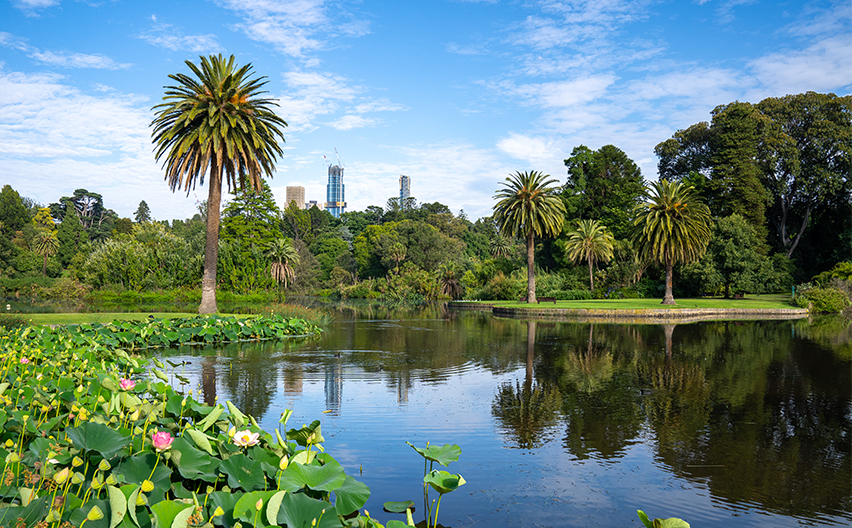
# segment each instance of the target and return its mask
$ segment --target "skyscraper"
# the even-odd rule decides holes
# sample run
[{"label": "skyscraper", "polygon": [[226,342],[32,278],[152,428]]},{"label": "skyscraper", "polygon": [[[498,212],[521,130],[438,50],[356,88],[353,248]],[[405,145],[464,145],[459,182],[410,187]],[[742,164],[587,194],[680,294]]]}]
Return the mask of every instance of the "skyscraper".
[{"label": "skyscraper", "polygon": [[337,165],[333,165],[328,167],[327,201],[324,208],[336,218],[339,218],[341,214],[345,211],[346,204],[345,199],[345,193],[343,181],[343,168]]},{"label": "skyscraper", "polygon": [[405,199],[410,197],[410,177],[405,175],[400,175],[399,181],[400,185],[400,205]]},{"label": "skyscraper", "polygon": [[295,202],[297,207],[300,209],[305,209],[306,204],[305,199],[305,191],[304,187],[298,186],[286,186],[286,201],[285,208],[289,206],[290,202]]}]

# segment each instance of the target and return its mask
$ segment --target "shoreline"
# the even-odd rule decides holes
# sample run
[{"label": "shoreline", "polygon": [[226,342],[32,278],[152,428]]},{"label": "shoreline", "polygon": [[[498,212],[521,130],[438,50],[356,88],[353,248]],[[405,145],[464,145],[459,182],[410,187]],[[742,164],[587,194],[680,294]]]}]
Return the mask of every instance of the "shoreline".
[{"label": "shoreline", "polygon": [[490,311],[494,317],[517,319],[539,319],[559,321],[589,322],[646,323],[656,324],[677,323],[686,323],[717,320],[785,320],[806,318],[810,315],[807,309],[795,308],[786,309],[764,308],[671,308],[641,309],[593,309],[547,308],[536,305],[532,307],[518,307],[496,306],[491,303],[453,301],[447,304],[451,309],[477,311]]}]

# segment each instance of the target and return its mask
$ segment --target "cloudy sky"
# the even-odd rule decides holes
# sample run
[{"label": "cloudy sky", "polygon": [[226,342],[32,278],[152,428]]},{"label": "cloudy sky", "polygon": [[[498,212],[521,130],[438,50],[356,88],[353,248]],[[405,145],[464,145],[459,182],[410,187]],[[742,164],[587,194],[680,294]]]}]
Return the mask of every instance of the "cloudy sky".
[{"label": "cloudy sky", "polygon": [[270,183],[280,204],[288,185],[305,186],[308,200],[324,201],[328,161],[343,162],[348,210],[362,210],[398,194],[399,174],[412,177],[412,195],[421,201],[439,201],[475,219],[490,214],[497,183],[516,170],[539,170],[565,181],[564,160],[575,146],[617,145],[641,166],[646,179],[657,178],[654,146],[677,130],[709,118],[713,107],[737,100],[750,102],[809,90],[847,95],[852,91],[852,5],[851,1],[669,0],[394,0],[378,1],[272,0],[150,1],[110,0],[0,0],[0,181],[45,205],[82,187],[103,194],[106,206],[128,217],[144,199],[158,220],[191,217],[198,200],[206,198],[206,186],[189,194],[170,192],[152,152],[149,123],[171,73],[190,72],[183,61],[214,53],[232,54],[268,79],[268,89],[287,123],[285,152]]}]

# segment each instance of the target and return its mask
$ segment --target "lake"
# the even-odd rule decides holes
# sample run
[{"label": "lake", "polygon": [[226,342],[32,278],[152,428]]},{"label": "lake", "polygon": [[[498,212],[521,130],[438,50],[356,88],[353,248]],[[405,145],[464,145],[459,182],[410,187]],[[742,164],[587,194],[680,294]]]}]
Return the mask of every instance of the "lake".
[{"label": "lake", "polygon": [[161,354],[174,363],[185,362],[174,371],[192,381],[188,386],[208,402],[230,400],[255,417],[265,430],[273,431],[284,408],[295,411],[288,428],[321,419],[326,448],[352,475],[372,488],[366,508],[382,522],[403,517],[381,511],[383,501],[415,500],[415,520],[422,519],[422,458],[406,444],[460,444],[463,455],[447,469],[463,475],[468,483],[442,499],[439,520],[445,527],[540,526],[641,526],[635,511],[643,508],[651,517],[681,517],[694,527],[723,525],[737,527],[849,526],[852,522],[852,335],[849,320],[841,317],[777,321],[716,321],[677,325],[549,322],[494,318],[490,313],[451,310],[440,304],[411,307],[355,304],[334,306],[336,321],[318,338],[171,350]]}]

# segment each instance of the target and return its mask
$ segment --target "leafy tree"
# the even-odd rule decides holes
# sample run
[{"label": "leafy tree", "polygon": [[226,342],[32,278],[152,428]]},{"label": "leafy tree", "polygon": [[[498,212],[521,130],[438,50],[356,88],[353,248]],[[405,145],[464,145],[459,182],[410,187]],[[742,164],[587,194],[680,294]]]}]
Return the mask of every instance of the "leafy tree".
[{"label": "leafy tree", "polygon": [[761,164],[767,187],[772,195],[771,222],[776,231],[779,243],[789,258],[797,248],[816,208],[830,205],[832,201],[849,204],[852,185],[849,175],[852,170],[852,96],[837,97],[835,94],[807,93],[763,100],[756,107],[773,122],[772,134],[768,134],[761,153]]},{"label": "leafy tree", "polygon": [[57,238],[59,242],[58,258],[63,267],[67,267],[75,255],[80,251],[82,244],[88,241],[88,237],[81,223],[76,215],[66,215],[58,226],[57,233]]},{"label": "leafy tree", "polygon": [[117,217],[115,212],[104,207],[102,195],[83,189],[76,189],[71,197],[61,197],[58,203],[49,204],[50,212],[55,222],[60,223],[68,213],[76,214],[91,240],[104,240],[110,237],[114,226],[114,222]]},{"label": "leafy tree", "polygon": [[114,229],[116,233],[125,234],[132,234],[133,230],[133,221],[129,218],[117,218],[114,223]]},{"label": "leafy tree", "polygon": [[497,235],[491,242],[489,247],[491,255],[496,258],[502,257],[506,258],[511,255],[515,245],[511,238],[501,235]]},{"label": "leafy tree", "polygon": [[151,222],[152,218],[149,207],[146,201],[142,200],[134,214],[134,218],[137,223],[142,223]]},{"label": "leafy tree", "polygon": [[779,287],[779,275],[774,268],[772,260],[759,252],[760,241],[750,224],[739,215],[733,215],[718,220],[713,227],[710,241],[706,253],[701,260],[686,267],[685,272],[700,275],[703,291],[723,290],[725,298],[731,298],[734,293],[763,293],[775,290]]},{"label": "leafy tree", "polygon": [[257,192],[253,189],[246,188],[233,190],[233,199],[226,203],[222,215],[220,239],[239,242],[242,247],[247,249],[251,247],[266,248],[280,236],[279,222],[280,212],[275,202],[271,189],[265,182],[261,182],[261,188]]},{"label": "leafy tree", "polygon": [[[691,174],[695,174],[692,179],[697,180],[701,177],[709,178],[710,174],[711,158],[710,141],[712,134],[709,122],[700,122],[683,130],[679,130],[669,139],[655,146],[655,152],[659,159],[658,166],[659,178],[671,181],[683,181]],[[695,186],[697,191],[701,191],[700,187],[696,186],[694,181],[688,182]]]},{"label": "leafy tree", "polygon": [[152,123],[157,160],[165,157],[166,178],[172,190],[184,188],[188,193],[209,174],[207,208],[207,230],[204,272],[202,280],[202,298],[198,313],[213,313],[217,311],[216,297],[219,223],[222,180],[226,180],[230,189],[250,187],[261,191],[261,174],[271,177],[276,157],[283,154],[277,138],[283,142],[282,130],[287,123],[273,112],[275,101],[263,97],[264,77],[254,78],[251,63],[237,69],[233,55],[227,60],[221,55],[200,58],[200,67],[189,61],[185,62],[196,78],[185,74],[168,75],[179,84],[166,88],[165,102],[153,107],[156,115]]},{"label": "leafy tree", "polygon": [[53,220],[49,208],[40,208],[35,217],[31,220],[32,225],[39,229],[49,231],[56,231],[56,225]]},{"label": "leafy tree", "polygon": [[582,145],[573,149],[571,157],[565,160],[565,164],[568,169],[568,181],[564,187],[563,194],[568,218],[597,220],[609,227],[615,237],[622,238],[628,236],[631,226],[630,212],[639,201],[643,191],[643,179],[639,167],[620,149],[612,145],[605,145],[595,152]]},{"label": "leafy tree", "polygon": [[672,294],[673,268],[674,263],[687,263],[697,260],[703,255],[710,240],[710,215],[708,207],[695,195],[691,186],[665,180],[653,183],[646,191],[645,201],[637,207],[633,239],[641,256],[666,265],[666,284],[664,298],[661,304],[676,305]]},{"label": "leafy tree", "polygon": [[307,244],[313,241],[311,237],[311,218],[309,212],[296,206],[295,202],[291,201],[285,209],[282,215],[282,232],[286,235],[296,240],[305,240]]},{"label": "leafy tree", "polygon": [[600,261],[607,262],[613,258],[613,252],[614,238],[604,225],[595,220],[578,220],[576,229],[569,232],[565,246],[566,256],[575,263],[583,260],[587,261],[589,270],[590,291],[594,291],[593,269],[596,262]]},{"label": "leafy tree", "polygon": [[753,228],[762,244],[767,239],[766,210],[770,196],[761,181],[761,173],[757,159],[759,146],[767,121],[752,104],[736,102],[718,107],[713,112],[712,134],[710,142],[712,168],[710,181],[708,185],[708,194],[717,215],[726,216],[737,214],[743,217]]},{"label": "leafy tree", "polygon": [[548,185],[557,182],[548,175],[536,171],[522,172],[518,171],[500,183],[506,187],[498,190],[494,198],[499,200],[494,207],[494,218],[505,236],[526,238],[527,247],[528,303],[536,302],[535,287],[534,257],[536,236],[543,237],[554,237],[561,231],[565,212],[565,206],[557,194],[557,189]]},{"label": "leafy tree", "polygon": [[15,232],[23,228],[30,220],[29,215],[18,192],[14,190],[9,184],[3,186],[2,191],[0,191],[0,232],[11,238]]},{"label": "leafy tree", "polygon": [[444,262],[454,262],[460,259],[463,253],[463,242],[446,235],[433,226],[421,221],[406,220],[395,224],[393,228],[399,236],[399,242],[406,247],[406,257],[408,261],[428,272],[433,272]]}]

